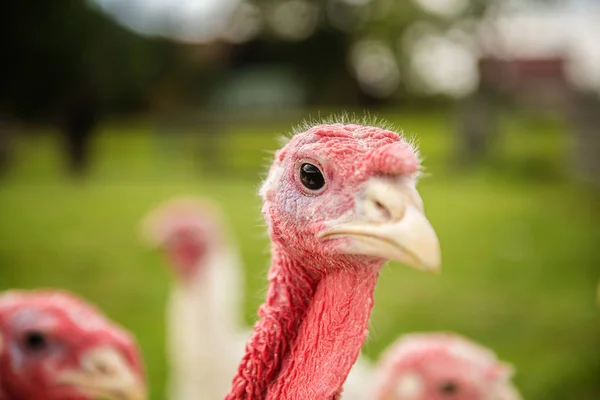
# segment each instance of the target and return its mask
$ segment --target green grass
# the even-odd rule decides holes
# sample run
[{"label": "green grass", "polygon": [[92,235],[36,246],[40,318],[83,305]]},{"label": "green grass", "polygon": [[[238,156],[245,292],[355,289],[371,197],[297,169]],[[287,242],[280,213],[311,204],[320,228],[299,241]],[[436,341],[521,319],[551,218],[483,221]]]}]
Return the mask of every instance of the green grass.
[{"label": "green grass", "polygon": [[[370,337],[364,351],[373,359],[398,335],[410,331],[454,330],[495,349],[502,359],[512,362],[517,369],[516,382],[527,399],[600,399],[600,311],[595,302],[599,260],[596,250],[600,242],[599,219],[594,196],[568,180],[568,137],[558,123],[513,117],[503,123],[506,132],[487,165],[467,172],[451,167],[452,121],[441,113],[390,115],[407,132],[418,136],[429,175],[419,185],[429,218],[439,234],[443,250],[443,273],[436,277],[393,264],[383,270],[377,290]],[[275,149],[285,126],[252,127],[249,133],[238,127],[226,131],[223,163],[234,167],[223,176],[194,156],[194,142],[188,134],[173,143],[173,153],[161,152],[147,125],[110,123],[97,138],[94,168],[88,181],[77,183],[62,178],[56,138],[45,130],[17,139],[16,164],[0,183],[0,290],[15,287],[65,287],[97,303],[106,313],[137,334],[144,352],[153,399],[163,399],[165,374],[163,310],[170,280],[159,255],[143,247],[137,233],[140,219],[153,206],[174,194],[192,194],[211,197],[223,205],[247,266],[244,311],[250,324],[265,293],[269,248],[256,192],[269,150]]]}]

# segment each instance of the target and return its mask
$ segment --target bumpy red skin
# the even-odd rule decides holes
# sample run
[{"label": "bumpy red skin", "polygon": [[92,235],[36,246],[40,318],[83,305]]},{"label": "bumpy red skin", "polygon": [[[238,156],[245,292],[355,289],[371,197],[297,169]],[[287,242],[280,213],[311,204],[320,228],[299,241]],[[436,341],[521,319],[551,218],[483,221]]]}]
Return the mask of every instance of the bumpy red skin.
[{"label": "bumpy red skin", "polygon": [[[0,295],[0,400],[92,400],[74,388],[63,385],[59,386],[54,382],[57,374],[67,369],[74,369],[79,366],[80,358],[88,350],[104,346],[110,346],[120,351],[136,373],[143,379],[141,356],[132,337],[124,330],[104,318],[97,309],[68,293],[46,290],[32,292],[20,291],[10,291]],[[23,346],[23,334],[30,330],[43,331],[48,339],[49,345],[47,349],[39,354],[29,352]]]},{"label": "bumpy red skin", "polygon": [[[260,320],[256,323],[227,400],[240,399],[331,399],[339,397],[342,385],[358,355],[367,333],[369,317],[373,302],[373,294],[379,271],[385,260],[370,257],[345,255],[341,246],[347,238],[323,241],[316,236],[329,224],[349,218],[355,203],[355,197],[368,179],[374,176],[413,176],[419,169],[418,158],[409,144],[403,141],[396,133],[379,128],[354,125],[333,124],[316,126],[303,133],[295,135],[287,145],[275,154],[275,160],[263,189],[263,210],[272,243],[272,262],[268,277],[270,283],[265,303],[258,309]],[[298,170],[304,161],[319,166],[325,177],[326,185],[322,192],[315,194],[306,190],[299,181]]]}]

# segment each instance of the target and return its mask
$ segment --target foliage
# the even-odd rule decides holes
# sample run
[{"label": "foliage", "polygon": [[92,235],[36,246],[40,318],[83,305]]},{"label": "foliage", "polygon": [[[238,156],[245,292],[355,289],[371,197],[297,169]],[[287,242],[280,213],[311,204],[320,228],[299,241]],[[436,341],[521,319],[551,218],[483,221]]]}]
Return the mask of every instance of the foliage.
[{"label": "foliage", "polygon": [[5,3],[0,14],[0,50],[4,59],[0,66],[0,108],[6,108],[14,115],[23,118],[55,117],[67,97],[81,84],[92,83],[108,108],[125,110],[133,108],[140,109],[145,89],[160,71],[165,50],[164,41],[142,38],[127,30],[82,0],[41,1],[24,0]]},{"label": "foliage", "polygon": [[[266,27],[258,39],[236,45],[219,41],[206,44],[185,44],[158,37],[142,36],[124,27],[96,7],[92,1],[76,0],[47,1],[23,0],[6,3],[0,15],[0,49],[4,59],[0,66],[0,106],[21,119],[49,118],[56,117],[67,97],[82,84],[93,84],[108,112],[124,112],[148,109],[165,88],[175,93],[181,107],[205,103],[214,89],[238,70],[248,66],[283,66],[298,74],[310,93],[309,104],[373,104],[386,102],[367,95],[360,90],[349,64],[350,50],[360,39],[374,39],[382,42],[392,50],[400,60],[401,76],[408,77],[406,56],[399,47],[404,30],[416,20],[442,21],[419,10],[415,3],[386,0],[374,0],[363,4],[334,0],[310,2],[318,8],[319,22],[313,34],[303,41],[284,41]],[[256,0],[257,4],[267,16],[274,1]],[[400,91],[399,99],[411,98],[411,93]],[[344,27],[336,26],[335,18],[344,20]]]}]

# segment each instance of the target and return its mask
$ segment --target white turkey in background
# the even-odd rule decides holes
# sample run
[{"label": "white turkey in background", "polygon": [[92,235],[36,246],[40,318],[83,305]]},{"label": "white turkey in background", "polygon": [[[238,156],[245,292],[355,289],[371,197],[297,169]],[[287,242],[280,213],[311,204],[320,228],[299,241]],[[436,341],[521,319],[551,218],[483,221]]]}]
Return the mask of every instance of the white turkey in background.
[{"label": "white turkey in background", "polygon": [[168,388],[168,398],[172,400],[222,399],[229,388],[244,350],[245,343],[250,334],[242,321],[242,265],[235,242],[228,233],[221,213],[218,207],[208,201],[189,197],[180,197],[168,201],[152,211],[143,221],[143,234],[150,244],[159,248],[165,253],[169,268],[174,276],[173,285],[166,311],[167,315],[168,356],[171,367]]}]

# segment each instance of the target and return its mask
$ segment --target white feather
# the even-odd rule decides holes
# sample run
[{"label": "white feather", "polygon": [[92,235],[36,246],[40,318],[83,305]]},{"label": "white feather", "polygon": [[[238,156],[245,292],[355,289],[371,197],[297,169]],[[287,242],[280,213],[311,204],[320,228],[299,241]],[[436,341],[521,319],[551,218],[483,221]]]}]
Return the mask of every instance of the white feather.
[{"label": "white feather", "polygon": [[361,354],[349,374],[343,386],[342,399],[345,400],[367,400],[372,392],[374,369],[373,365]]},{"label": "white feather", "polygon": [[248,333],[243,332],[239,309],[241,292],[239,258],[233,248],[228,251],[211,255],[203,269],[190,284],[182,285],[175,283],[167,309],[168,347],[171,368],[168,389],[171,400],[190,400],[223,398],[229,389],[243,352]]}]

